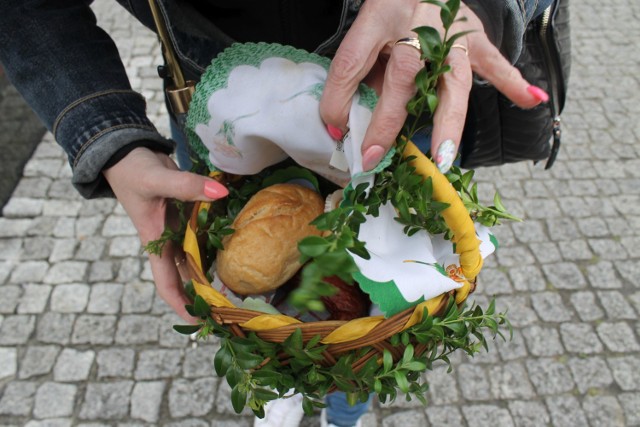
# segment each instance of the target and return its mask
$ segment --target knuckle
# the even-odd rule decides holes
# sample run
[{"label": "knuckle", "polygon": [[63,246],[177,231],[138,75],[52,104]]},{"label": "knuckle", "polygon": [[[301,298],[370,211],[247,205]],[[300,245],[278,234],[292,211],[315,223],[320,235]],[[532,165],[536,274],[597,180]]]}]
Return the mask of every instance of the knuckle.
[{"label": "knuckle", "polygon": [[332,61],[329,74],[328,79],[331,80],[336,84],[344,84],[352,81],[358,77],[361,66],[362,59],[359,54],[348,47],[344,47],[344,49],[336,55]]},{"label": "knuckle", "polygon": [[391,79],[398,84],[404,87],[412,87],[415,83],[415,78],[417,74],[423,66],[422,62],[416,57],[416,52],[409,51],[405,53],[399,53],[394,56],[393,60],[387,64],[387,70]]}]

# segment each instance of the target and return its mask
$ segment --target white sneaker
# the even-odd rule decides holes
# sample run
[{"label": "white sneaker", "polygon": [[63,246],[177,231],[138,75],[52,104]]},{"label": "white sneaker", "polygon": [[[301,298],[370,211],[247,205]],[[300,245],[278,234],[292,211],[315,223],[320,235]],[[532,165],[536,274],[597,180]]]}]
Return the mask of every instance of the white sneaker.
[{"label": "white sneaker", "polygon": [[[320,419],[320,426],[323,427],[339,427],[331,423],[328,423],[327,420],[326,409],[322,409]],[[360,418],[353,427],[362,427],[362,423]]]},{"label": "white sneaker", "polygon": [[255,417],[254,423],[254,427],[298,427],[303,417],[304,413],[302,406],[302,394],[296,394],[289,398],[278,399],[268,402],[265,406],[265,417],[262,419]]}]

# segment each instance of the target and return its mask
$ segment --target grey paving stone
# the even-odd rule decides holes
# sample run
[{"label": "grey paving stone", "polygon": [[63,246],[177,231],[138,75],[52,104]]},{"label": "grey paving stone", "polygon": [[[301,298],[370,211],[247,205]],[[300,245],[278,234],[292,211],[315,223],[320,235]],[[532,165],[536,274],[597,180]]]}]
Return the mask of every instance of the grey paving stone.
[{"label": "grey paving stone", "polygon": [[80,418],[85,419],[107,419],[112,420],[123,419],[128,415],[129,407],[131,400],[131,391],[133,387],[133,381],[117,381],[106,383],[88,383],[83,402],[79,414]]},{"label": "grey paving stone", "polygon": [[70,217],[76,217],[78,214],[82,206],[82,203],[78,201],[60,200],[45,200],[43,208],[43,216]]},{"label": "grey paving stone", "polygon": [[159,320],[159,342],[162,347],[185,348],[189,342],[190,337],[179,333],[173,329],[173,325],[180,325],[185,323],[176,313],[165,313]]},{"label": "grey paving stone", "polygon": [[523,208],[527,214],[527,219],[539,219],[556,218],[562,216],[562,212],[558,206],[557,201],[552,199],[539,199],[525,199],[521,200]]},{"label": "grey paving stone", "polygon": [[408,411],[397,412],[383,418],[382,421],[382,427],[418,427],[429,426],[425,415],[422,411],[416,410],[412,410]]},{"label": "grey paving stone", "polygon": [[604,360],[598,357],[589,357],[587,358],[571,358],[568,363],[580,393],[584,394],[592,390],[601,389],[605,389],[613,383],[613,378],[609,369]]},{"label": "grey paving stone", "polygon": [[87,312],[99,314],[117,314],[120,310],[120,302],[123,291],[123,285],[114,283],[96,283],[91,286],[91,291],[87,308]]},{"label": "grey paving stone", "polygon": [[201,378],[209,376],[214,376],[213,363],[213,359],[217,350],[219,349],[219,345],[203,344],[198,345],[197,347],[185,348],[183,366],[182,377],[187,378]]},{"label": "grey paving stone", "polygon": [[42,261],[25,261],[16,265],[11,275],[10,282],[18,284],[40,282],[44,278],[49,266],[48,262]]},{"label": "grey paving stone", "polygon": [[629,294],[629,299],[631,302],[635,307],[637,312],[640,313],[640,292],[636,292],[630,295]]},{"label": "grey paving stone", "polygon": [[4,319],[0,328],[0,345],[12,345],[25,344],[30,339],[35,327],[35,316],[31,315],[7,315]]},{"label": "grey paving stone", "polygon": [[599,353],[603,350],[603,346],[593,329],[592,326],[586,323],[564,323],[560,325],[560,332],[565,349],[570,353],[587,354]]},{"label": "grey paving stone", "polygon": [[109,281],[115,278],[114,267],[114,263],[111,261],[96,261],[91,264],[89,275],[89,282],[91,283],[105,281]]},{"label": "grey paving stone", "polygon": [[532,292],[546,290],[546,285],[545,280],[539,268],[533,265],[529,266],[511,267],[508,272],[515,291],[530,291]]},{"label": "grey paving stone", "polygon": [[66,199],[70,200],[77,199],[78,195],[73,186],[70,180],[61,180],[59,179],[54,181],[50,187],[48,192],[48,196],[53,199]]},{"label": "grey paving stone", "polygon": [[523,329],[522,332],[531,355],[536,356],[556,356],[565,353],[561,343],[557,329],[537,325],[533,325]]},{"label": "grey paving stone", "polygon": [[112,344],[114,337],[117,317],[113,315],[80,315],[76,321],[71,339],[72,343],[77,344]]},{"label": "grey paving stone", "polygon": [[56,178],[64,162],[60,159],[43,159],[31,158],[26,164],[24,169],[23,174],[28,177],[43,177]]},{"label": "grey paving stone", "polygon": [[633,331],[627,323],[623,322],[617,322],[613,323],[609,322],[604,322],[597,326],[596,330],[600,338],[609,350],[615,352],[628,352],[640,350],[640,346],[634,335]]},{"label": "grey paving stone", "polygon": [[578,315],[582,321],[592,321],[600,319],[604,317],[604,313],[598,304],[597,300],[594,293],[590,291],[573,292],[570,297],[571,302]]},{"label": "grey paving stone", "polygon": [[55,381],[60,382],[85,381],[88,379],[95,356],[95,352],[92,350],[80,351],[73,348],[64,348],[58,357],[53,372]]},{"label": "grey paving stone", "polygon": [[122,313],[145,313],[150,311],[152,306],[155,289],[153,283],[138,281],[127,283],[124,289],[122,298],[121,309]]},{"label": "grey paving stone", "polygon": [[611,262],[603,261],[596,264],[587,266],[587,276],[590,284],[595,288],[608,289],[617,289],[622,287],[622,283],[616,276],[615,268]]},{"label": "grey paving stone", "polygon": [[12,219],[0,217],[0,238],[13,237],[17,237],[24,236],[32,225],[33,221],[30,219]]},{"label": "grey paving stone", "polygon": [[615,320],[627,319],[632,320],[637,319],[637,315],[623,294],[618,291],[597,291],[597,295],[607,314],[607,318]]},{"label": "grey paving stone", "polygon": [[551,264],[543,265],[543,272],[552,286],[558,289],[582,289],[586,287],[586,282],[579,268],[574,263],[557,263],[555,264]]},{"label": "grey paving stone", "polygon": [[427,398],[431,405],[453,404],[460,400],[460,395],[459,388],[457,384],[455,372],[447,373],[448,367],[442,366],[427,372],[426,377],[427,381],[430,385]]},{"label": "grey paving stone", "polygon": [[75,218],[69,217],[59,217],[53,230],[53,236],[59,238],[70,238],[75,237]]},{"label": "grey paving stone", "polygon": [[578,401],[574,396],[564,395],[549,397],[545,400],[551,416],[552,424],[555,427],[563,427],[586,426],[588,423],[585,414]]},{"label": "grey paving stone", "polygon": [[617,270],[624,280],[637,287],[640,287],[637,282],[637,278],[640,273],[640,260],[628,260],[630,261],[619,262],[615,262],[614,264]]},{"label": "grey paving stone", "polygon": [[0,347],[0,379],[2,379],[15,376],[17,371],[17,349],[9,347]]},{"label": "grey paving stone", "polygon": [[135,351],[130,348],[119,348],[110,348],[98,351],[97,357],[96,359],[98,368],[97,372],[97,376],[99,379],[112,377],[121,377],[128,378],[132,377],[134,365]]},{"label": "grey paving stone", "polygon": [[174,380],[169,393],[169,409],[172,417],[177,418],[189,416],[203,416],[209,412],[213,407],[215,399],[217,384],[217,379],[213,378],[204,378],[195,380],[188,380],[180,379]]},{"label": "grey paving stone", "polygon": [[591,426],[596,427],[613,427],[617,426],[624,427],[627,425],[625,421],[624,412],[622,408],[614,396],[586,396],[583,403],[583,407]]},{"label": "grey paving stone", "polygon": [[495,346],[502,360],[506,361],[515,360],[525,357],[529,354],[525,345],[524,339],[519,329],[513,329],[511,340],[507,335],[507,340],[496,339]]},{"label": "grey paving stone", "polygon": [[86,237],[91,236],[95,239],[101,240],[95,236],[98,230],[104,222],[104,215],[93,215],[95,216],[83,217],[77,218],[75,226],[75,234],[77,238],[82,239]]},{"label": "grey paving stone", "polygon": [[55,227],[58,218],[52,217],[37,217],[32,220],[31,223],[24,234],[28,236],[36,236],[37,238],[50,237],[53,235],[53,230]]},{"label": "grey paving stone", "polygon": [[527,297],[518,295],[516,296],[502,296],[496,300],[496,309],[499,313],[508,310],[507,316],[513,326],[520,327],[532,324],[538,321],[537,317],[529,302]]},{"label": "grey paving stone", "polygon": [[622,393],[618,395],[618,399],[623,408],[625,415],[626,421],[629,426],[633,426],[640,425],[640,393]]},{"label": "grey paving stone", "polygon": [[599,239],[589,239],[588,242],[595,255],[601,259],[608,260],[618,260],[625,259],[629,256],[621,243],[613,239],[601,238]]},{"label": "grey paving stone", "polygon": [[497,269],[491,268],[484,268],[481,273],[478,279],[478,286],[475,292],[481,293],[485,295],[491,295],[489,296],[504,294],[509,294],[514,293],[508,277],[505,273]]},{"label": "grey paving stone", "polygon": [[128,237],[114,237],[111,241],[108,251],[109,256],[118,257],[130,257],[139,256],[141,252],[141,246],[140,241],[138,237],[134,236]]},{"label": "grey paving stone", "polygon": [[21,260],[46,260],[51,256],[55,241],[53,238],[45,237],[40,237],[36,238],[24,238],[23,249],[21,256]]},{"label": "grey paving stone", "polygon": [[516,240],[522,243],[539,242],[549,241],[549,237],[546,232],[544,225],[541,221],[533,220],[529,220],[519,223],[511,224]]},{"label": "grey paving stone", "polygon": [[125,258],[121,260],[117,275],[117,281],[127,283],[138,280],[139,278],[141,267],[141,262],[140,258],[134,257],[129,258]]},{"label": "grey paving stone", "polygon": [[139,357],[134,376],[136,380],[143,380],[165,378],[169,378],[178,375],[181,369],[182,352],[179,350],[167,350],[154,349],[150,350],[143,350],[139,353]]},{"label": "grey paving stone", "polygon": [[25,427],[71,427],[72,423],[71,419],[67,418],[49,418],[51,419],[39,420],[34,420],[28,421],[25,425]]},{"label": "grey paving stone", "polygon": [[441,427],[458,427],[464,425],[463,417],[458,407],[452,405],[450,406],[432,406],[427,409],[426,412],[427,417],[431,425]]},{"label": "grey paving stone", "polygon": [[507,410],[494,405],[470,405],[462,407],[462,411],[466,420],[469,425],[483,426],[501,427],[514,426],[514,422]]},{"label": "grey paving stone", "polygon": [[22,285],[23,291],[17,310],[17,313],[22,314],[34,314],[41,313],[45,310],[51,291],[51,285],[35,284]]},{"label": "grey paving stone", "polygon": [[78,242],[76,238],[60,238],[55,240],[53,248],[49,257],[49,263],[58,263],[62,261],[67,261],[72,260],[77,246]]},{"label": "grey paving stone", "polygon": [[44,198],[52,181],[50,178],[44,177],[37,177],[33,178],[24,178],[19,181],[13,193],[12,197],[31,198]]},{"label": "grey paving stone", "polygon": [[0,414],[7,416],[26,416],[30,415],[34,402],[34,398],[37,386],[37,382],[27,381],[14,381],[8,383],[0,401]]},{"label": "grey paving stone", "polygon": [[60,351],[60,347],[53,345],[47,345],[45,346],[31,346],[27,347],[26,353],[22,358],[20,362],[19,377],[21,379],[26,379],[42,375],[48,374],[51,370]]},{"label": "grey paving stone", "polygon": [[146,315],[124,315],[119,318],[115,339],[117,344],[132,344],[157,343],[158,341],[160,322],[158,318]]},{"label": "grey paving stone", "polygon": [[165,426],[170,427],[211,427],[209,423],[203,420],[199,419],[185,419],[187,420],[183,420],[169,423],[165,424]]},{"label": "grey paving stone", "polygon": [[130,219],[126,216],[122,216],[110,215],[106,220],[103,226],[102,231],[102,235],[106,237],[123,236],[137,236],[137,232]]},{"label": "grey paving stone", "polygon": [[503,249],[496,252],[497,258],[499,265],[507,267],[511,267],[523,265],[530,265],[535,263],[535,259],[531,252],[529,248],[525,246],[514,246],[516,247],[511,247],[507,250],[503,248]]},{"label": "grey paving stone", "polygon": [[640,359],[632,355],[633,356],[615,357],[611,357],[607,359],[608,364],[612,371],[614,379],[623,391],[635,391],[640,390]]},{"label": "grey paving stone", "polygon": [[9,261],[6,262],[2,261],[4,262],[0,262],[0,285],[3,285],[9,276],[15,264],[14,263]]},{"label": "grey paving stone", "polygon": [[514,425],[517,427],[545,427],[549,425],[550,421],[550,417],[544,405],[537,401],[527,400],[529,401],[508,401],[508,408],[514,421]]},{"label": "grey paving stone", "polygon": [[51,296],[50,307],[52,311],[64,313],[78,313],[84,311],[87,305],[89,296],[90,289],[88,285],[84,284],[62,284],[54,287]]},{"label": "grey paving stone", "polygon": [[69,283],[82,282],[85,276],[88,266],[88,262],[76,261],[64,261],[53,264],[44,280],[44,283],[50,284]]},{"label": "grey paving stone", "polygon": [[89,200],[84,202],[82,211],[80,212],[80,216],[92,216],[102,214],[108,214],[112,213],[117,203],[116,199],[103,198],[101,199],[95,199]]},{"label": "grey paving stone", "polygon": [[94,261],[98,260],[102,258],[106,247],[107,241],[106,239],[97,237],[90,237],[81,240],[78,248],[75,255],[75,259],[79,260]]},{"label": "grey paving stone", "polygon": [[489,400],[492,398],[491,391],[491,386],[485,370],[482,366],[467,364],[463,364],[457,368],[458,383],[463,397],[468,400],[472,401],[485,400]]},{"label": "grey paving stone", "polygon": [[588,237],[604,237],[608,235],[609,231],[606,223],[603,218],[597,217],[590,217],[588,218],[579,218],[576,222],[581,234]]},{"label": "grey paving stone", "polygon": [[14,238],[16,239],[6,239],[0,238],[0,259],[5,260],[18,260],[20,259],[22,244],[22,239]]},{"label": "grey paving stone", "polygon": [[531,295],[531,299],[532,305],[541,320],[548,322],[564,322],[569,321],[572,317],[571,310],[565,306],[559,293],[555,292],[543,292],[539,293],[535,293]]},{"label": "grey paving stone", "polygon": [[535,394],[532,386],[530,382],[526,371],[521,363],[517,362],[510,362],[503,364],[489,368],[489,377],[491,385],[491,391],[494,398],[499,399],[518,399],[533,398]]},{"label": "grey paving stone", "polygon": [[66,344],[69,343],[72,330],[75,319],[75,314],[59,313],[51,312],[47,312],[42,315],[38,321],[38,327],[36,333],[36,337],[38,341],[46,343]]},{"label": "grey paving stone", "polygon": [[538,359],[531,359],[526,361],[527,371],[529,372],[529,376],[539,395],[555,394],[567,392],[571,391],[575,386],[571,375],[567,365],[550,358],[542,358]]},{"label": "grey paving stone", "polygon": [[559,241],[558,246],[564,260],[567,261],[572,261],[591,260],[594,256],[589,247],[586,241],[581,239],[576,240],[560,242]]},{"label": "grey paving stone", "polygon": [[45,418],[66,417],[72,415],[77,388],[75,385],[67,384],[63,384],[52,382],[44,382],[38,389],[35,396],[35,404],[33,414],[36,418]]},{"label": "grey paving stone", "polygon": [[153,381],[151,382],[137,382],[134,386],[131,398],[131,417],[152,423],[156,423],[159,419],[160,411],[165,385],[164,381]]},{"label": "grey paving stone", "polygon": [[43,210],[44,201],[40,199],[15,197],[12,197],[7,203],[2,210],[3,216],[7,218],[28,218],[37,216],[41,214]]},{"label": "grey paving stone", "polygon": [[[0,313],[10,314],[14,313],[22,295],[23,291],[21,287],[13,285],[2,286],[1,290],[2,294],[2,298],[0,298]],[[0,327],[0,331],[2,330]]]}]

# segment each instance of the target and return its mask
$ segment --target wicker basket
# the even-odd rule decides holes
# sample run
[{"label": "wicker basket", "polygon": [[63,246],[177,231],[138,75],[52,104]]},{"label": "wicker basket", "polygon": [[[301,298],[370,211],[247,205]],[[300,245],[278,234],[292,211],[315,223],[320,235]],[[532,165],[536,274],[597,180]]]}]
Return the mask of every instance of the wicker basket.
[{"label": "wicker basket", "polygon": [[[319,336],[321,343],[326,344],[321,360],[316,361],[318,366],[329,367],[335,365],[340,357],[348,353],[358,354],[351,363],[352,371],[358,373],[372,358],[381,364],[386,351],[392,356],[394,363],[401,359],[408,345],[412,346],[414,355],[419,356],[439,345],[437,341],[422,343],[393,340],[394,336],[421,321],[425,307],[432,316],[441,313],[453,300],[458,305],[462,304],[475,286],[475,279],[482,265],[482,261],[473,223],[458,195],[446,178],[435,167],[410,141],[404,151],[403,156],[413,156],[412,164],[419,174],[432,179],[434,191],[433,196],[435,200],[447,202],[450,206],[442,214],[454,234],[454,241],[460,256],[463,286],[457,290],[446,293],[385,319],[381,316],[361,318],[349,321],[317,321],[305,323],[283,315],[272,315],[236,307],[211,286],[203,270],[197,237],[197,217],[201,209],[208,209],[210,205],[206,203],[197,203],[193,209],[186,233],[184,245],[186,256],[187,275],[193,282],[196,294],[201,296],[211,307],[211,318],[237,337],[244,337],[253,332],[262,340],[273,343],[284,343],[297,329],[301,331],[303,343]],[[278,362],[283,366],[290,363],[291,355],[282,353],[278,355]],[[249,371],[255,372],[271,360],[266,360]],[[333,385],[327,392],[340,388]],[[217,179],[224,179],[220,174]]]}]

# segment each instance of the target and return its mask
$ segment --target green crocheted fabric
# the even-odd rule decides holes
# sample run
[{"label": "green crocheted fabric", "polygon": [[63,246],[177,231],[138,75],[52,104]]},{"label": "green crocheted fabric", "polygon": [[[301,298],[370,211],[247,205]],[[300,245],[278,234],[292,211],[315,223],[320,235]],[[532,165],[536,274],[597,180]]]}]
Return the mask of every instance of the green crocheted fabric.
[{"label": "green crocheted fabric", "polygon": [[[265,43],[237,43],[226,49],[214,59],[202,76],[201,81],[196,85],[196,89],[191,102],[188,115],[186,133],[192,149],[207,165],[212,170],[216,170],[215,165],[211,164],[209,158],[209,151],[194,130],[198,124],[207,124],[211,118],[207,107],[207,103],[212,94],[219,90],[227,88],[230,73],[238,66],[252,66],[259,68],[265,59],[277,57],[287,59],[297,64],[306,62],[316,64],[328,71],[331,59],[322,56],[289,46]],[[375,106],[378,98],[373,89],[361,84],[358,89],[359,97],[359,104],[372,111]],[[321,96],[324,85],[318,84],[313,89],[312,95],[317,99]]]}]

